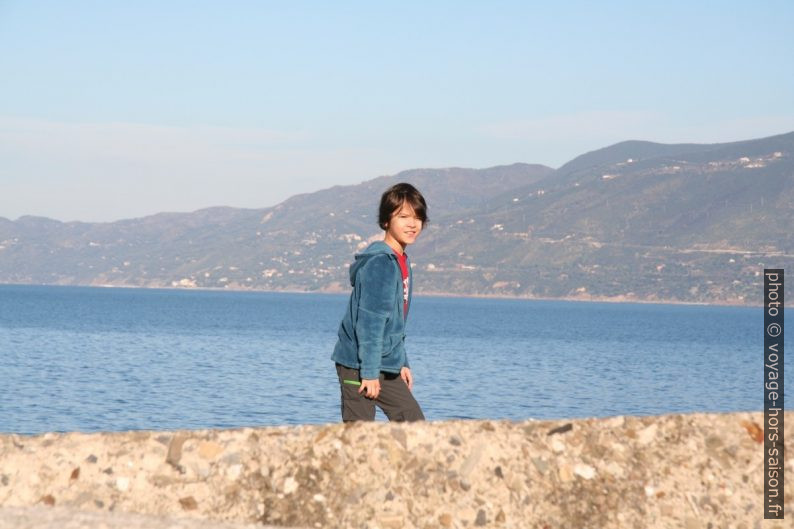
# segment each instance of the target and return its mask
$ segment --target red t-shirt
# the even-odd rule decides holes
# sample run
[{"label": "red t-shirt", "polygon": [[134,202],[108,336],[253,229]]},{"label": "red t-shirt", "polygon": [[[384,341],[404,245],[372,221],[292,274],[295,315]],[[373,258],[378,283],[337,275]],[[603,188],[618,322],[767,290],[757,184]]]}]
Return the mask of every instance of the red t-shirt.
[{"label": "red t-shirt", "polygon": [[398,258],[398,262],[400,266],[403,283],[404,315],[404,319],[407,318],[408,303],[409,287],[409,272],[407,267],[406,258],[406,254],[404,253],[401,255],[393,249],[393,251]]}]

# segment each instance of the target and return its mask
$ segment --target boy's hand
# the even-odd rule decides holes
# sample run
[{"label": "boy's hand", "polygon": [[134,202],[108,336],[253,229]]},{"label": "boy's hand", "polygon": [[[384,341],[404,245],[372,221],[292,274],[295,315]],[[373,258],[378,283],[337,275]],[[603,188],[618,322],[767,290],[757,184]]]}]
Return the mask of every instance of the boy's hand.
[{"label": "boy's hand", "polygon": [[412,390],[413,382],[413,377],[411,371],[409,367],[402,367],[400,374],[401,377],[407,385],[409,389],[409,391]]},{"label": "boy's hand", "polygon": [[369,398],[376,399],[379,395],[381,388],[379,379],[361,379],[361,386],[357,393],[364,392],[364,396]]}]

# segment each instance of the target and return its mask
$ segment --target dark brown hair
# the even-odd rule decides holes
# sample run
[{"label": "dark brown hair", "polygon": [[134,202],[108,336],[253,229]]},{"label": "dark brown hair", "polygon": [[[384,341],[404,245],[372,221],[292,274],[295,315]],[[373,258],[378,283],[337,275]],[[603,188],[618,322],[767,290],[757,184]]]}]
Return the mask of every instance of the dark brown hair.
[{"label": "dark brown hair", "polygon": [[386,190],[382,195],[380,203],[378,221],[379,226],[384,230],[388,230],[388,224],[394,212],[406,202],[413,208],[417,217],[422,221],[423,226],[429,222],[427,214],[427,206],[424,197],[415,187],[408,183],[398,183]]}]

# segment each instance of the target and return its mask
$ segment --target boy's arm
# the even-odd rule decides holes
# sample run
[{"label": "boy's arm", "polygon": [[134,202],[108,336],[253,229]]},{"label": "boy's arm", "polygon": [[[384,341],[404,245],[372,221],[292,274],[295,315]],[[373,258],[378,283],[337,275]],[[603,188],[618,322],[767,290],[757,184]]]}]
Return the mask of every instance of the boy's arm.
[{"label": "boy's arm", "polygon": [[396,268],[387,254],[372,257],[363,267],[356,278],[361,280],[361,287],[358,308],[358,314],[355,331],[357,338],[361,362],[360,375],[362,379],[377,379],[380,373],[381,359],[386,323],[392,312],[396,297]]},{"label": "boy's arm", "polygon": [[404,367],[406,367],[410,368],[409,362],[408,359],[407,351],[405,351],[404,346],[405,340],[405,336],[403,336],[402,339],[402,343],[400,347],[404,348],[403,349],[404,356],[405,360]]},{"label": "boy's arm", "polygon": [[402,379],[407,385],[409,390],[412,390],[413,384],[413,376],[411,371],[409,367],[405,366],[401,369],[400,375]]}]

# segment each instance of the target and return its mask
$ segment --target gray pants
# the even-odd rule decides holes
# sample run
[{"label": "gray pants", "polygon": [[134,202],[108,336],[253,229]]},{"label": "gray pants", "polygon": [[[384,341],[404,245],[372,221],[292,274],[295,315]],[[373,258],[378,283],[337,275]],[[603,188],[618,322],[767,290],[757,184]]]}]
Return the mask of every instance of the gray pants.
[{"label": "gray pants", "polygon": [[381,390],[377,399],[365,397],[363,393],[359,393],[361,379],[359,374],[359,370],[350,368],[337,363],[336,368],[341,390],[341,406],[342,418],[344,422],[359,421],[373,421],[375,417],[375,406],[377,405],[391,421],[410,421],[425,420],[423,413],[405,382],[401,379],[399,374],[381,372],[379,378],[381,386]]}]

